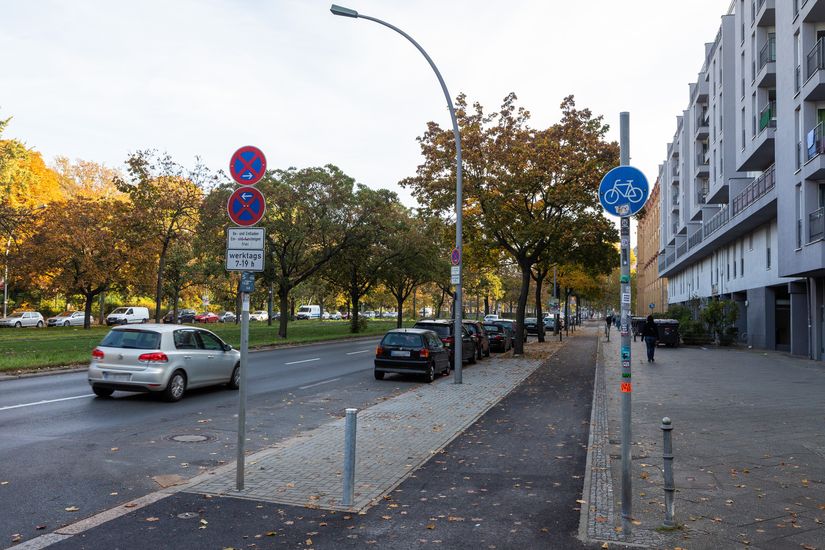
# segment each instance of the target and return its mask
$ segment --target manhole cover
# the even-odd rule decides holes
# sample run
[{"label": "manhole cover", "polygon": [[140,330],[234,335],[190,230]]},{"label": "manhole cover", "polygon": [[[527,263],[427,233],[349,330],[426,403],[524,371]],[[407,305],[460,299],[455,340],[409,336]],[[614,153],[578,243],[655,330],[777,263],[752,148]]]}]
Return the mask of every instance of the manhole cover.
[{"label": "manhole cover", "polygon": [[201,442],[208,441],[209,437],[203,435],[185,434],[183,435],[177,435],[170,437],[171,440],[179,442]]}]

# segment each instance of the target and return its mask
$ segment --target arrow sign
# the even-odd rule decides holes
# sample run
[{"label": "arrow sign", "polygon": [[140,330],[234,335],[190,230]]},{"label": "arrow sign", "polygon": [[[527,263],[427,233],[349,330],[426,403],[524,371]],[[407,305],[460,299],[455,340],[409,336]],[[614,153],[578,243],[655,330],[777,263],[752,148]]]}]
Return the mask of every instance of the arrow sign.
[{"label": "arrow sign", "polygon": [[234,191],[229,198],[227,205],[227,211],[230,218],[237,225],[246,227],[254,225],[260,221],[264,214],[266,209],[266,205],[265,200],[261,192],[254,188],[246,187],[242,187]]},{"label": "arrow sign", "polygon": [[264,175],[266,170],[266,159],[261,150],[253,146],[245,146],[238,149],[232,156],[230,162],[230,174],[235,181],[242,185],[253,185],[260,181]]}]

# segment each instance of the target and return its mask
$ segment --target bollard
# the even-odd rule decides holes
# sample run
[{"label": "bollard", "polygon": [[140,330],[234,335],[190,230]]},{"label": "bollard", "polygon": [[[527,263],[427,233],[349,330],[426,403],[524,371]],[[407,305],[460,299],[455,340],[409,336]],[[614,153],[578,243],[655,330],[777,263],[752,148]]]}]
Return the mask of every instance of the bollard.
[{"label": "bollard", "polygon": [[674,516],[674,496],[675,490],[673,474],[673,461],[674,459],[672,445],[672,430],[671,419],[667,417],[662,418],[663,444],[663,460],[664,480],[665,502],[665,518],[662,526],[666,528],[671,528],[675,527]]},{"label": "bollard", "polygon": [[346,408],[345,429],[344,466],[342,506],[352,506],[354,493],[356,444],[357,408]]}]

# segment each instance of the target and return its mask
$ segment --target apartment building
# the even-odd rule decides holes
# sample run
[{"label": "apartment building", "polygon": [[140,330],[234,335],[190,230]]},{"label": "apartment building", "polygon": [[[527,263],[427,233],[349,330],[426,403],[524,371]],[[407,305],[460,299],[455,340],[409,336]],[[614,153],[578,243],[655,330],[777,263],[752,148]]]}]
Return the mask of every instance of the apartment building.
[{"label": "apartment building", "polygon": [[637,227],[636,286],[636,308],[634,314],[638,316],[646,316],[652,313],[659,313],[667,310],[667,279],[659,277],[658,268],[658,259],[660,248],[660,212],[659,197],[661,185],[658,180],[653,187],[643,211],[643,216],[639,221]]},{"label": "apartment building", "polygon": [[755,347],[782,350],[820,360],[825,356],[825,131],[825,0],[734,0],[713,42],[705,45],[705,57],[696,82],[690,84],[687,108],[677,119],[676,132],[658,172],[661,184],[659,274],[668,278],[668,303],[695,304],[718,298],[735,300],[740,312],[739,328],[742,341]]}]

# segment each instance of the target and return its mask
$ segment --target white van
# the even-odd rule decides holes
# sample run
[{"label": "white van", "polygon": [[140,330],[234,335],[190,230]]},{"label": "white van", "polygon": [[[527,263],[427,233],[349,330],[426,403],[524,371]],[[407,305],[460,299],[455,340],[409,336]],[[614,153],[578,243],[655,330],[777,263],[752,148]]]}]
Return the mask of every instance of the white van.
[{"label": "white van", "polygon": [[115,325],[141,323],[146,323],[149,319],[149,312],[147,307],[119,307],[112,311],[106,318],[107,325]]},{"label": "white van", "polygon": [[320,309],[320,305],[304,305],[300,306],[296,314],[296,320],[319,319],[321,315]]}]

